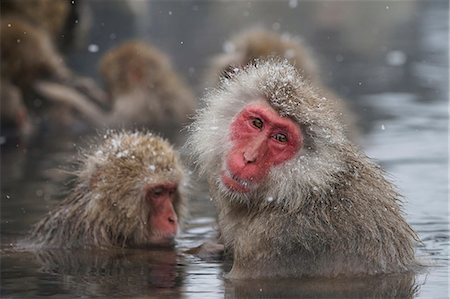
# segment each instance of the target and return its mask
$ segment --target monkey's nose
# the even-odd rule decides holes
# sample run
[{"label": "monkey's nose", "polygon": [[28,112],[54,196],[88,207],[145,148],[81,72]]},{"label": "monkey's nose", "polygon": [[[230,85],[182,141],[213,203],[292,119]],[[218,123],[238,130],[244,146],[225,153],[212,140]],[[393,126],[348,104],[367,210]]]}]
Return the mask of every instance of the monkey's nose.
[{"label": "monkey's nose", "polygon": [[250,141],[248,145],[244,148],[243,155],[243,159],[246,164],[255,163],[260,155],[261,155],[267,150],[266,139],[264,135],[262,135],[255,138],[256,139]]},{"label": "monkey's nose", "polygon": [[171,216],[169,217],[168,218],[168,222],[172,224],[175,224],[177,220],[176,217]]},{"label": "monkey's nose", "polygon": [[254,163],[256,160],[256,154],[252,154],[252,153],[249,154],[248,152],[244,152],[243,155],[244,162],[247,164]]}]

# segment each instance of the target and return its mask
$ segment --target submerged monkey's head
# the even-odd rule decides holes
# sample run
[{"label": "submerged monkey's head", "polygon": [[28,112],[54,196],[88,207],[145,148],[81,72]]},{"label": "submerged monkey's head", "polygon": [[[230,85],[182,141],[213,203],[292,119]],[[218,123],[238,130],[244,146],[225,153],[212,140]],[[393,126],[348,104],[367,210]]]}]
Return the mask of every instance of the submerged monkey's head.
[{"label": "submerged monkey's head", "polygon": [[107,134],[102,145],[93,149],[93,153],[87,154],[78,176],[79,183],[86,192],[85,197],[89,199],[86,203],[85,214],[85,221],[98,228],[93,228],[95,238],[108,240],[115,245],[134,246],[157,245],[167,245],[172,244],[180,223],[185,214],[185,175],[178,156],[169,143],[161,138],[148,133],[115,133]]}]

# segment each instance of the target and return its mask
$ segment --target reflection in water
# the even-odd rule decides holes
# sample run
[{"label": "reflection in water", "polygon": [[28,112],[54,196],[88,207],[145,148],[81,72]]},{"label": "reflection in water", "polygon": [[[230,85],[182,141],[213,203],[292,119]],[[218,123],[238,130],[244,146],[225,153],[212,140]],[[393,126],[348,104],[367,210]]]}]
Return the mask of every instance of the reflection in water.
[{"label": "reflection in water", "polygon": [[419,288],[415,281],[415,277],[414,273],[405,273],[403,274],[388,275],[359,278],[343,278],[327,279],[311,278],[300,280],[243,281],[227,281],[225,284],[225,297],[228,298],[330,298],[411,298],[418,292]]},{"label": "reflection in water", "polygon": [[21,253],[7,254],[8,258],[26,258],[33,262],[37,262],[39,274],[52,276],[54,281],[58,283],[59,292],[64,293],[68,292],[83,296],[120,297],[138,296],[151,297],[165,295],[175,298],[180,297],[180,288],[183,283],[183,268],[177,265],[183,263],[183,257],[177,255],[176,251],[167,249],[168,250],[111,250],[107,251],[99,250],[45,250],[34,252],[31,257],[29,253]]}]

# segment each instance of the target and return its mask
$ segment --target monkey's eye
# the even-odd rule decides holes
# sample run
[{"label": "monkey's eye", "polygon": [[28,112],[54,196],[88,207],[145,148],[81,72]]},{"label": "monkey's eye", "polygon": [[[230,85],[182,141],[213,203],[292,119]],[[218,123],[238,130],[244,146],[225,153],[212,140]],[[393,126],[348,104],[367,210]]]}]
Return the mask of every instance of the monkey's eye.
[{"label": "monkey's eye", "polygon": [[279,133],[276,134],[272,137],[279,142],[284,143],[288,142],[288,138],[285,134]]},{"label": "monkey's eye", "polygon": [[259,118],[256,117],[251,120],[252,125],[256,128],[261,129],[263,128],[263,121]]},{"label": "monkey's eye", "polygon": [[158,187],[152,190],[152,196],[156,197],[162,195],[164,191],[164,189],[160,187]]}]

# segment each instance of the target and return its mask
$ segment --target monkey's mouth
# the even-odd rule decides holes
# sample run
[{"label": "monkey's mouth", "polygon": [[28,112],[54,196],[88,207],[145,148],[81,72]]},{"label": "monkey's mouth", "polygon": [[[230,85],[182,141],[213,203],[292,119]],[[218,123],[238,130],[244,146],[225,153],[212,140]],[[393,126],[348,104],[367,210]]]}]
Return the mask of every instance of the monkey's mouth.
[{"label": "monkey's mouth", "polygon": [[154,236],[150,238],[148,244],[149,247],[159,247],[163,248],[168,247],[174,247],[176,243],[175,238],[175,236]]},{"label": "monkey's mouth", "polygon": [[158,228],[153,225],[150,221],[151,217],[150,212],[148,217],[147,224],[147,232],[146,237],[144,242],[146,243],[147,247],[173,247],[176,243],[176,239],[177,231],[171,232],[162,231],[162,228]]},{"label": "monkey's mouth", "polygon": [[224,185],[230,190],[242,193],[247,193],[251,191],[252,189],[253,183],[246,180],[242,179],[237,176],[233,174],[227,169],[225,169],[221,174],[221,180]]}]

